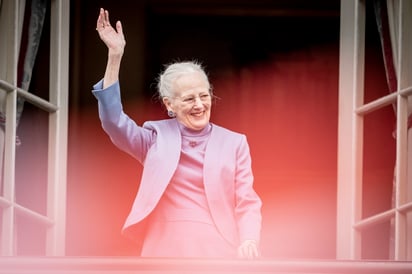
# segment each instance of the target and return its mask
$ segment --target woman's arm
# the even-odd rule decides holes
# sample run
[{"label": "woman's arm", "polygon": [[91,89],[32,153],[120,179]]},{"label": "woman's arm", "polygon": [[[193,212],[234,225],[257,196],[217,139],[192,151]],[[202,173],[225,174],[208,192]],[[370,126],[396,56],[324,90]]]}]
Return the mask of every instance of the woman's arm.
[{"label": "woman's arm", "polygon": [[103,80],[96,84],[93,88],[93,93],[98,100],[99,114],[103,129],[110,137],[113,143],[120,149],[128,153],[141,162],[143,162],[148,149],[152,142],[154,137],[153,132],[139,126],[127,115],[123,112],[123,108],[121,102],[119,76],[120,66],[126,42],[123,35],[122,26],[120,21],[116,21],[116,30],[111,26],[108,11],[101,8],[96,24],[96,29],[101,39],[108,48],[108,58],[105,72]]},{"label": "woman's arm", "polygon": [[142,163],[146,156],[148,150],[155,138],[155,135],[153,131],[138,125],[127,115],[123,112],[123,108],[121,103],[120,88],[118,81],[104,90],[102,81],[100,81],[95,85],[93,87],[93,94],[98,101],[99,116],[104,130],[109,136],[113,143],[119,148],[132,156]]},{"label": "woman's arm", "polygon": [[101,8],[96,24],[96,30],[97,30],[101,40],[104,42],[108,49],[108,57],[103,83],[103,88],[107,88],[117,81],[118,81],[121,61],[126,43],[123,32],[121,22],[119,21],[116,22],[116,30],[111,26],[109,18],[109,12]]}]

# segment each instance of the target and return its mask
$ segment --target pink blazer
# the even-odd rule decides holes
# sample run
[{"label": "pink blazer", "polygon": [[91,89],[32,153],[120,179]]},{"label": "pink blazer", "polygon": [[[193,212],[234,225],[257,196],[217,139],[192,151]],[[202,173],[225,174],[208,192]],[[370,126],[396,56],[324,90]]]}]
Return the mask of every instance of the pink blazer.
[{"label": "pink blazer", "polygon": [[[139,225],[154,209],[176,170],[179,161],[181,149],[181,134],[176,119],[171,119],[145,122],[141,128],[123,112],[121,103],[119,82],[102,91],[101,81],[94,86],[93,92],[98,100],[100,118],[104,129],[115,145],[131,155],[141,162],[144,168],[139,189],[123,228],[123,233],[132,237]],[[251,167],[251,159],[246,136],[212,124],[211,135],[205,152],[204,167],[204,184],[206,196],[212,217],[218,229],[227,240],[236,246],[243,240],[252,239],[259,241],[261,226],[261,201],[253,188],[253,175]]]}]

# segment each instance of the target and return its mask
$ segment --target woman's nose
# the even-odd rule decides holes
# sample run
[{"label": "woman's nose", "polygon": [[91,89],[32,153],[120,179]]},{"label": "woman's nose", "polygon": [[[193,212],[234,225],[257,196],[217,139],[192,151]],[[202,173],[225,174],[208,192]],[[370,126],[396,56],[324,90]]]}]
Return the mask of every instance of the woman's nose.
[{"label": "woman's nose", "polygon": [[194,102],[194,106],[198,107],[201,106],[202,106],[202,101],[200,97],[198,96],[197,95],[194,99],[195,101]]}]

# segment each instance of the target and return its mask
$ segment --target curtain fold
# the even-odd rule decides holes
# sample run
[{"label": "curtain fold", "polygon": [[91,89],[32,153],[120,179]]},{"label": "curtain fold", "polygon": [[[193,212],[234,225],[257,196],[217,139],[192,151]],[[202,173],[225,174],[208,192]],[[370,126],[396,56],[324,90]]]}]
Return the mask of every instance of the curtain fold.
[{"label": "curtain fold", "polygon": [[[31,4],[29,9],[26,9],[26,13],[24,22],[22,40],[19,59],[18,70],[18,83],[19,87],[25,90],[29,90],[33,70],[41,38],[46,12],[47,4],[48,0],[31,0]],[[24,100],[18,96],[17,101],[17,123],[20,121],[24,106]]]},{"label": "curtain fold", "polygon": [[[17,39],[16,43],[18,48],[20,47],[23,28],[26,0],[17,0],[18,9],[17,14],[17,37],[14,38],[15,33],[9,31],[11,20],[14,20],[13,15],[9,14],[8,11],[12,1],[0,1],[0,32],[2,35],[0,41],[0,57],[2,61],[0,64],[0,79],[7,80],[13,79],[12,68],[8,67],[15,62],[8,59],[15,58],[9,55],[13,50],[14,45],[10,43],[10,40]],[[3,176],[4,156],[5,124],[6,99],[7,95],[5,92],[0,92],[0,170],[1,174],[0,181],[0,190],[3,194],[3,184],[2,180]],[[17,137],[16,143],[19,144],[20,142]]]},{"label": "curtain fold", "polygon": [[[29,90],[32,73],[41,38],[48,0],[32,0],[30,1],[20,0],[19,4],[18,27],[18,47],[20,48],[18,61],[17,76],[17,86],[25,90]],[[19,122],[23,113],[24,101],[21,97],[17,97],[17,125]],[[0,128],[4,133],[5,125],[5,116],[4,107],[5,99],[4,95],[1,99],[2,109],[0,112]],[[19,145],[20,141],[18,137],[16,139],[16,144]],[[6,70],[11,68],[3,68]]]},{"label": "curtain fold", "polygon": [[[387,85],[388,83],[389,92],[395,92],[397,89],[396,62],[396,58],[397,54],[395,41],[397,41],[397,34],[393,27],[394,21],[392,14],[389,18],[387,6],[385,1],[379,0],[375,1],[374,10],[375,8],[376,21],[381,43],[384,64],[385,66]],[[389,20],[392,22],[390,24]]]}]

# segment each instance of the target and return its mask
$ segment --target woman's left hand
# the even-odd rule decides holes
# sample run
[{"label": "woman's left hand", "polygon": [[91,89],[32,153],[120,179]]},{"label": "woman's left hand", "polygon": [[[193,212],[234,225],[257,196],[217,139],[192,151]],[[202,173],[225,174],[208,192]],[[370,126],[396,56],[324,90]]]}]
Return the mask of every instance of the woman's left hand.
[{"label": "woman's left hand", "polygon": [[122,56],[123,54],[126,43],[124,36],[121,22],[119,21],[116,22],[116,29],[111,26],[109,18],[109,12],[101,7],[99,14],[96,24],[96,29],[101,39],[106,45],[109,50],[109,54],[119,55]]},{"label": "woman's left hand", "polygon": [[254,259],[258,257],[259,257],[259,255],[257,243],[255,240],[244,240],[238,248],[238,256],[239,258],[248,259]]}]

